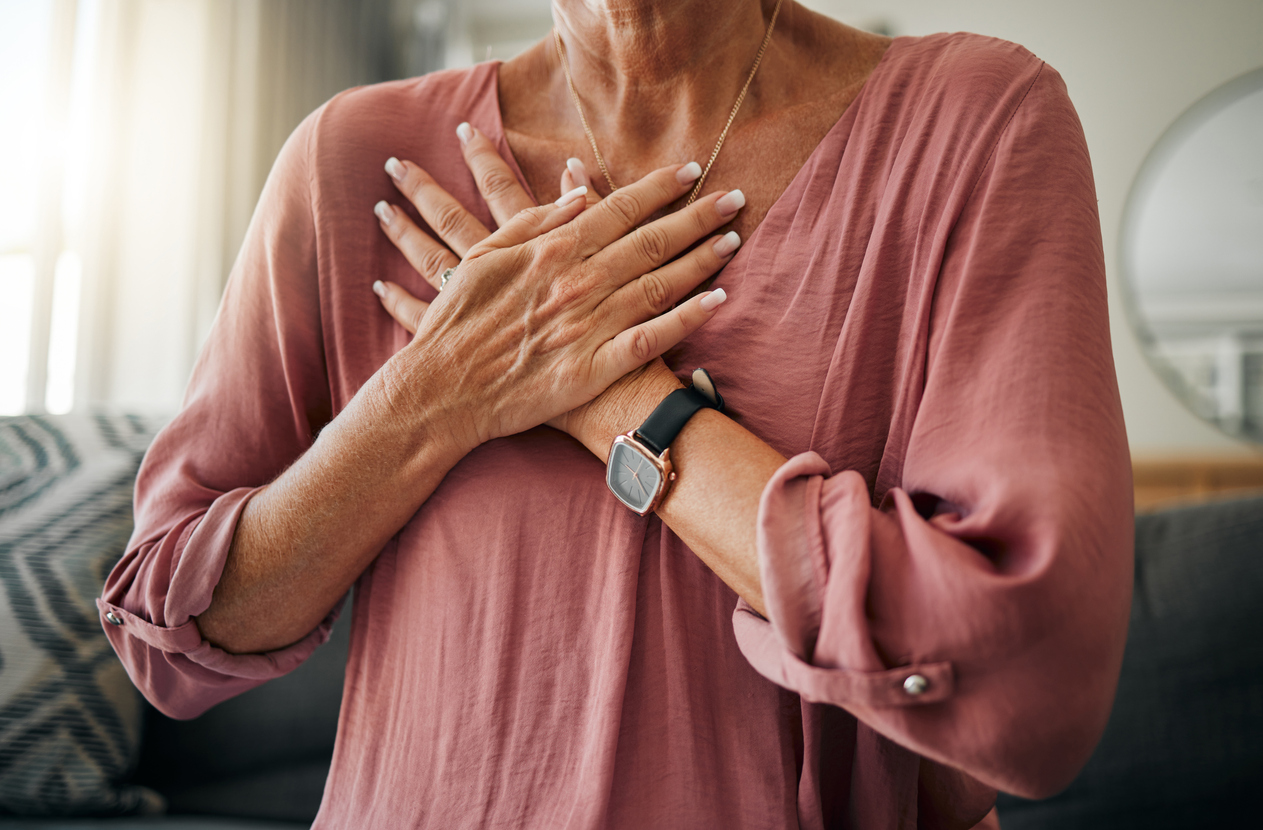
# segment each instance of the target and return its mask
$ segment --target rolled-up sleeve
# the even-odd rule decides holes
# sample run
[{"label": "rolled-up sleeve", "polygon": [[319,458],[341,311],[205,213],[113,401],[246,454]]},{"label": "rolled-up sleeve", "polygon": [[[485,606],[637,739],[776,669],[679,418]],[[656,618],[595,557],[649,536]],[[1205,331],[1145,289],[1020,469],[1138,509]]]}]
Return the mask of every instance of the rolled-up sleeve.
[{"label": "rolled-up sleeve", "polygon": [[793,457],[772,478],[761,497],[757,540],[767,620],[742,602],[733,618],[738,642],[757,671],[808,700],[842,706],[881,735],[999,789],[1038,798],[1066,786],[1089,756],[1108,719],[1125,642],[1132,577],[1132,503],[1129,456],[1110,348],[1103,256],[1090,166],[1080,126],[1057,74],[1045,68],[1005,129],[957,219],[937,276],[925,340],[924,381],[903,454],[899,485],[876,495],[859,472],[834,469],[813,451]]},{"label": "rolled-up sleeve", "polygon": [[193,717],[216,703],[293,669],[327,638],[338,608],[302,640],[272,653],[232,655],[204,640],[195,618],[208,607],[223,570],[240,516],[252,496],[303,453],[331,414],[330,396],[322,349],[316,244],[307,158],[309,139],[318,110],[287,141],[268,179],[233,271],[218,315],[192,375],[181,411],[156,438],[143,461],[136,486],[134,532],[125,554],[110,573],[98,604],[104,629],[135,684],[158,709],[174,717]]}]

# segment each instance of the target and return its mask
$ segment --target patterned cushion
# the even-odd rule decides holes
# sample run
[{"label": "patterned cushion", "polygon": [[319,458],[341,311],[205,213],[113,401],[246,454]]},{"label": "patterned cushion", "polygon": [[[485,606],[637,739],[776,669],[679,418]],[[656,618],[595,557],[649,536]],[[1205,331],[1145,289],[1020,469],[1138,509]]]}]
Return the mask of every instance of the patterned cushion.
[{"label": "patterned cushion", "polygon": [[132,528],[132,492],[138,464],[159,423],[134,416],[67,415],[0,418],[0,813],[27,815],[112,815],[161,811],[161,797],[143,788],[121,785],[137,761],[142,720],[141,699],[106,640],[93,602],[110,568],[122,554]]}]

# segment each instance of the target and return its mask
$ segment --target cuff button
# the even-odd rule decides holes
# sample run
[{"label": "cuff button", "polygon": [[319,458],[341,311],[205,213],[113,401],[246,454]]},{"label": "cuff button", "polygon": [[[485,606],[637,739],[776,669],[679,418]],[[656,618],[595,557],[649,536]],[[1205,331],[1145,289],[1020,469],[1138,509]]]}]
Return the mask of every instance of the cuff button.
[{"label": "cuff button", "polygon": [[111,611],[107,611],[105,614],[105,619],[110,623],[116,626],[120,626],[123,625],[123,620]]},{"label": "cuff button", "polygon": [[906,694],[910,696],[918,696],[925,692],[929,685],[928,679],[919,674],[914,674],[907,677],[903,683],[903,689]]}]

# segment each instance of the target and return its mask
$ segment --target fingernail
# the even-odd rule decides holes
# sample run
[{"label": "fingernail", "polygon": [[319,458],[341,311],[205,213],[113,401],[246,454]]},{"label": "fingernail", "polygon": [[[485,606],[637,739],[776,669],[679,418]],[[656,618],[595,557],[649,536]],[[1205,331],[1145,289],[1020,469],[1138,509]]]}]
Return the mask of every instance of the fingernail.
[{"label": "fingernail", "polygon": [[374,207],[374,212],[379,219],[381,221],[387,225],[391,223],[394,217],[394,210],[386,201],[379,201]]},{"label": "fingernail", "polygon": [[677,172],[677,181],[682,185],[686,185],[696,181],[701,175],[701,166],[696,162],[689,162]]},{"label": "fingernail", "polygon": [[561,196],[556,202],[556,206],[563,207],[574,201],[578,198],[586,196],[587,190],[587,186],[579,186]]},{"label": "fingernail", "polygon": [[736,214],[745,204],[745,197],[741,190],[734,190],[721,197],[716,203],[716,208],[720,215],[724,217],[728,217]]},{"label": "fingernail", "polygon": [[462,144],[463,145],[467,145],[474,135],[471,127],[467,122],[463,122],[457,127],[456,132]]},{"label": "fingernail", "polygon": [[384,297],[386,292],[385,284],[379,279],[372,284],[372,289],[375,294],[380,297]]},{"label": "fingernail", "polygon": [[385,171],[395,180],[401,183],[404,179],[406,174],[406,170],[400,161],[394,157],[390,157],[385,164]]},{"label": "fingernail", "polygon": [[741,243],[741,238],[736,232],[730,231],[721,237],[714,243],[713,248],[715,254],[720,257],[725,257],[737,250]]},{"label": "fingernail", "polygon": [[584,164],[579,158],[571,158],[566,161],[566,166],[572,177],[575,181],[586,185],[589,181],[588,175]]},{"label": "fingernail", "polygon": [[726,301],[727,297],[725,290],[721,288],[712,291],[701,298],[700,305],[703,310],[708,312],[713,310]]}]

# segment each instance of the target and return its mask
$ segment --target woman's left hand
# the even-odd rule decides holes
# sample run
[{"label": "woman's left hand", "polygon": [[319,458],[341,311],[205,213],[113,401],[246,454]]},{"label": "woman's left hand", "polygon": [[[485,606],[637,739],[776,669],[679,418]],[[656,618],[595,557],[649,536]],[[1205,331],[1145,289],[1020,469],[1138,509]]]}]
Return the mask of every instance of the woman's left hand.
[{"label": "woman's left hand", "polygon": [[[399,191],[415,205],[425,221],[443,241],[436,240],[416,226],[401,210],[390,224],[380,223],[382,230],[421,275],[431,281],[449,267],[455,267],[471,247],[490,235],[490,231],[418,165],[391,158],[385,167]],[[608,407],[620,412],[634,410],[639,397],[656,402],[682,385],[659,357],[622,378],[594,400],[549,421],[548,425],[570,434],[603,458],[613,437],[589,428],[602,421],[599,413]],[[501,226],[518,212],[535,204],[489,138],[467,125],[461,125],[460,134],[464,158],[497,224]],[[417,331],[429,305],[392,281],[377,281],[373,287],[386,311],[411,334]],[[561,176],[561,193],[566,194],[578,187],[586,187],[590,205],[599,201],[582,162],[572,158]]]}]

